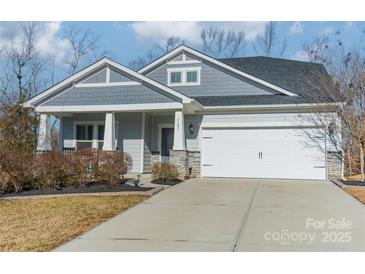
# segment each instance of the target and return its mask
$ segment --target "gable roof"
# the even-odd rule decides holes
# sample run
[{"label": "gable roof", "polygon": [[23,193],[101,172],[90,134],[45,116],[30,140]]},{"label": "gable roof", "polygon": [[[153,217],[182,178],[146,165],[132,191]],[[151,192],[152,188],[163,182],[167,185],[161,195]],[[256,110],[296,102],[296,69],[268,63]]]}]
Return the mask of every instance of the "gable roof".
[{"label": "gable roof", "polygon": [[287,90],[297,93],[298,95],[305,96],[310,92],[315,92],[323,86],[323,81],[319,81],[319,75],[326,77],[330,80],[329,76],[323,65],[318,63],[298,61],[279,58],[257,56],[259,57],[248,57],[234,58],[218,59],[222,62],[237,69],[255,76]]},{"label": "gable roof", "polygon": [[182,52],[186,52],[190,54],[224,69],[246,78],[253,81],[268,87],[283,94],[290,96],[298,96],[297,94],[291,91],[286,90],[286,89],[271,83],[256,76],[254,76],[246,72],[229,65],[217,59],[211,57],[184,45],[181,45],[173,50],[147,65],[139,70],[137,71],[142,74],[145,74],[164,63],[165,61],[170,59],[174,57]]},{"label": "gable roof", "polygon": [[34,107],[38,103],[42,101],[60,91],[66,87],[80,80],[87,75],[96,71],[105,66],[111,66],[135,78],[144,83],[154,87],[185,103],[189,103],[193,101],[193,99],[189,97],[184,95],[179,92],[164,85],[126,67],[106,57],[102,58],[102,59],[83,69],[77,73],[67,78],[62,81],[30,99],[23,104],[24,107]]},{"label": "gable roof", "polygon": [[215,96],[205,97],[193,96],[197,101],[204,106],[210,107],[214,106],[223,107],[233,106],[276,105],[289,105],[330,103],[328,104],[338,103],[329,98],[315,96],[311,96],[310,93],[319,91],[325,84],[324,80],[328,80],[328,85],[331,85],[331,79],[323,65],[315,63],[298,61],[279,58],[265,57],[243,57],[239,58],[234,58],[220,59],[220,61],[272,83],[276,85],[296,93],[300,96],[267,95],[247,96]]}]

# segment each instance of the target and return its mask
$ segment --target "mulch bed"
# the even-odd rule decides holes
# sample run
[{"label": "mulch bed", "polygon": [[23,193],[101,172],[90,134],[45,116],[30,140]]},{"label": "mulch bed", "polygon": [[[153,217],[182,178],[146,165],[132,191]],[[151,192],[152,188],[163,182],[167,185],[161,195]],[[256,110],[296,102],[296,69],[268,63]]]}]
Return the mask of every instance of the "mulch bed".
[{"label": "mulch bed", "polygon": [[345,185],[352,186],[365,186],[365,182],[361,181],[349,181],[341,180],[341,183]]},{"label": "mulch bed", "polygon": [[13,193],[0,194],[0,198],[3,197],[20,197],[25,196],[44,195],[67,194],[89,193],[118,192],[130,192],[135,191],[142,192],[151,190],[154,187],[138,187],[126,184],[114,185],[113,186],[102,184],[94,184],[89,186],[81,187],[74,187],[76,186],[65,187],[58,190],[53,188],[43,189],[24,191],[17,193],[13,192]]},{"label": "mulch bed", "polygon": [[182,180],[177,180],[179,179],[173,180],[171,180],[165,181],[157,179],[158,180],[152,180],[151,183],[160,185],[173,186],[178,184],[182,182]]}]

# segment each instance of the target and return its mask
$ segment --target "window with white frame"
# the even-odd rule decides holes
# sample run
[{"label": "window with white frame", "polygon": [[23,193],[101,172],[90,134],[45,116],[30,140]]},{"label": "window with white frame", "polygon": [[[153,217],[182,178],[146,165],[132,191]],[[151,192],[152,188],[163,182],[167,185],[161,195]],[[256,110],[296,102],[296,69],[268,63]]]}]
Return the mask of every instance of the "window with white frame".
[{"label": "window with white frame", "polygon": [[172,71],[170,74],[170,83],[173,84],[179,84],[183,81],[181,81],[182,79],[181,74],[182,76],[182,72],[178,71],[180,72],[176,71],[177,72]]},{"label": "window with white frame", "polygon": [[197,83],[198,81],[198,71],[186,71],[186,82],[189,83]]},{"label": "window with white frame", "polygon": [[77,140],[86,141],[91,141],[93,137],[93,125],[77,125],[76,130],[76,136]]},{"label": "window with white frame", "polygon": [[173,68],[167,69],[168,75],[168,85],[171,86],[183,86],[196,85],[200,85],[200,75],[201,67],[193,67],[191,68]]},{"label": "window with white frame", "polygon": [[[81,141],[90,141],[94,138],[93,133],[93,129],[94,125],[92,124],[80,124],[76,126],[76,140]],[[97,126],[97,131],[98,133],[97,138],[99,141],[103,141],[104,137],[104,125],[98,125],[100,124],[94,126]]]}]

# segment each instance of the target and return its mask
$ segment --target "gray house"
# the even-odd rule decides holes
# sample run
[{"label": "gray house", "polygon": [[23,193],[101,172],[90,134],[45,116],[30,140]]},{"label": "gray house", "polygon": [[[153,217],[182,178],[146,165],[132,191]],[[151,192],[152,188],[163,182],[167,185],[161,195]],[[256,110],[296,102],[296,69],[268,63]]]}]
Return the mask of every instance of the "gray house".
[{"label": "gray house", "polygon": [[318,130],[318,140],[324,149],[317,149],[309,145],[303,130],[308,129],[317,130],[318,126],[311,122],[314,110],[334,103],[314,100],[310,93],[316,90],[308,81],[308,75],[327,75],[323,66],[318,64],[266,57],[215,59],[186,46],[180,46],[138,71],[134,71],[107,58],[102,59],[29,100],[23,106],[34,108],[40,115],[38,150],[50,150],[49,114],[61,118],[60,150],[76,150],[87,147],[98,148],[105,150],[120,150],[130,155],[132,162],[131,173],[150,173],[153,161],[174,162],[181,174],[187,177],[244,177],[265,178],[324,179],[341,175],[342,164],[334,155],[339,151],[331,151],[323,130]]}]

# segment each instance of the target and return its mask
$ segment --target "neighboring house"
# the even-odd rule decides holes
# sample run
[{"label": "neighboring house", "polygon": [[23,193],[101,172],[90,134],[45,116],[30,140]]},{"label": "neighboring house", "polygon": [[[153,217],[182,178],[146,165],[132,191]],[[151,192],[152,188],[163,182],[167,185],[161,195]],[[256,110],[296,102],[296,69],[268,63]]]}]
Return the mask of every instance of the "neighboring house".
[{"label": "neighboring house", "polygon": [[[151,164],[156,161],[173,162],[183,176],[222,177],[286,178],[303,179],[323,179],[341,175],[341,163],[333,155],[338,152],[319,150],[309,144],[302,129],[314,127],[309,118],[314,109],[333,102],[317,101],[307,94],[316,90],[306,79],[312,75],[327,75],[323,66],[318,64],[266,57],[257,57],[222,59],[214,59],[186,46],[180,46],[136,72],[129,69],[107,58],[100,60],[29,100],[23,106],[34,108],[40,115],[40,125],[38,143],[38,150],[50,150],[49,114],[60,118],[60,145],[62,150],[75,150],[88,147],[122,151],[131,155],[132,165],[130,172],[147,173],[151,171]],[[318,136],[320,140],[326,148],[326,136]]]}]

